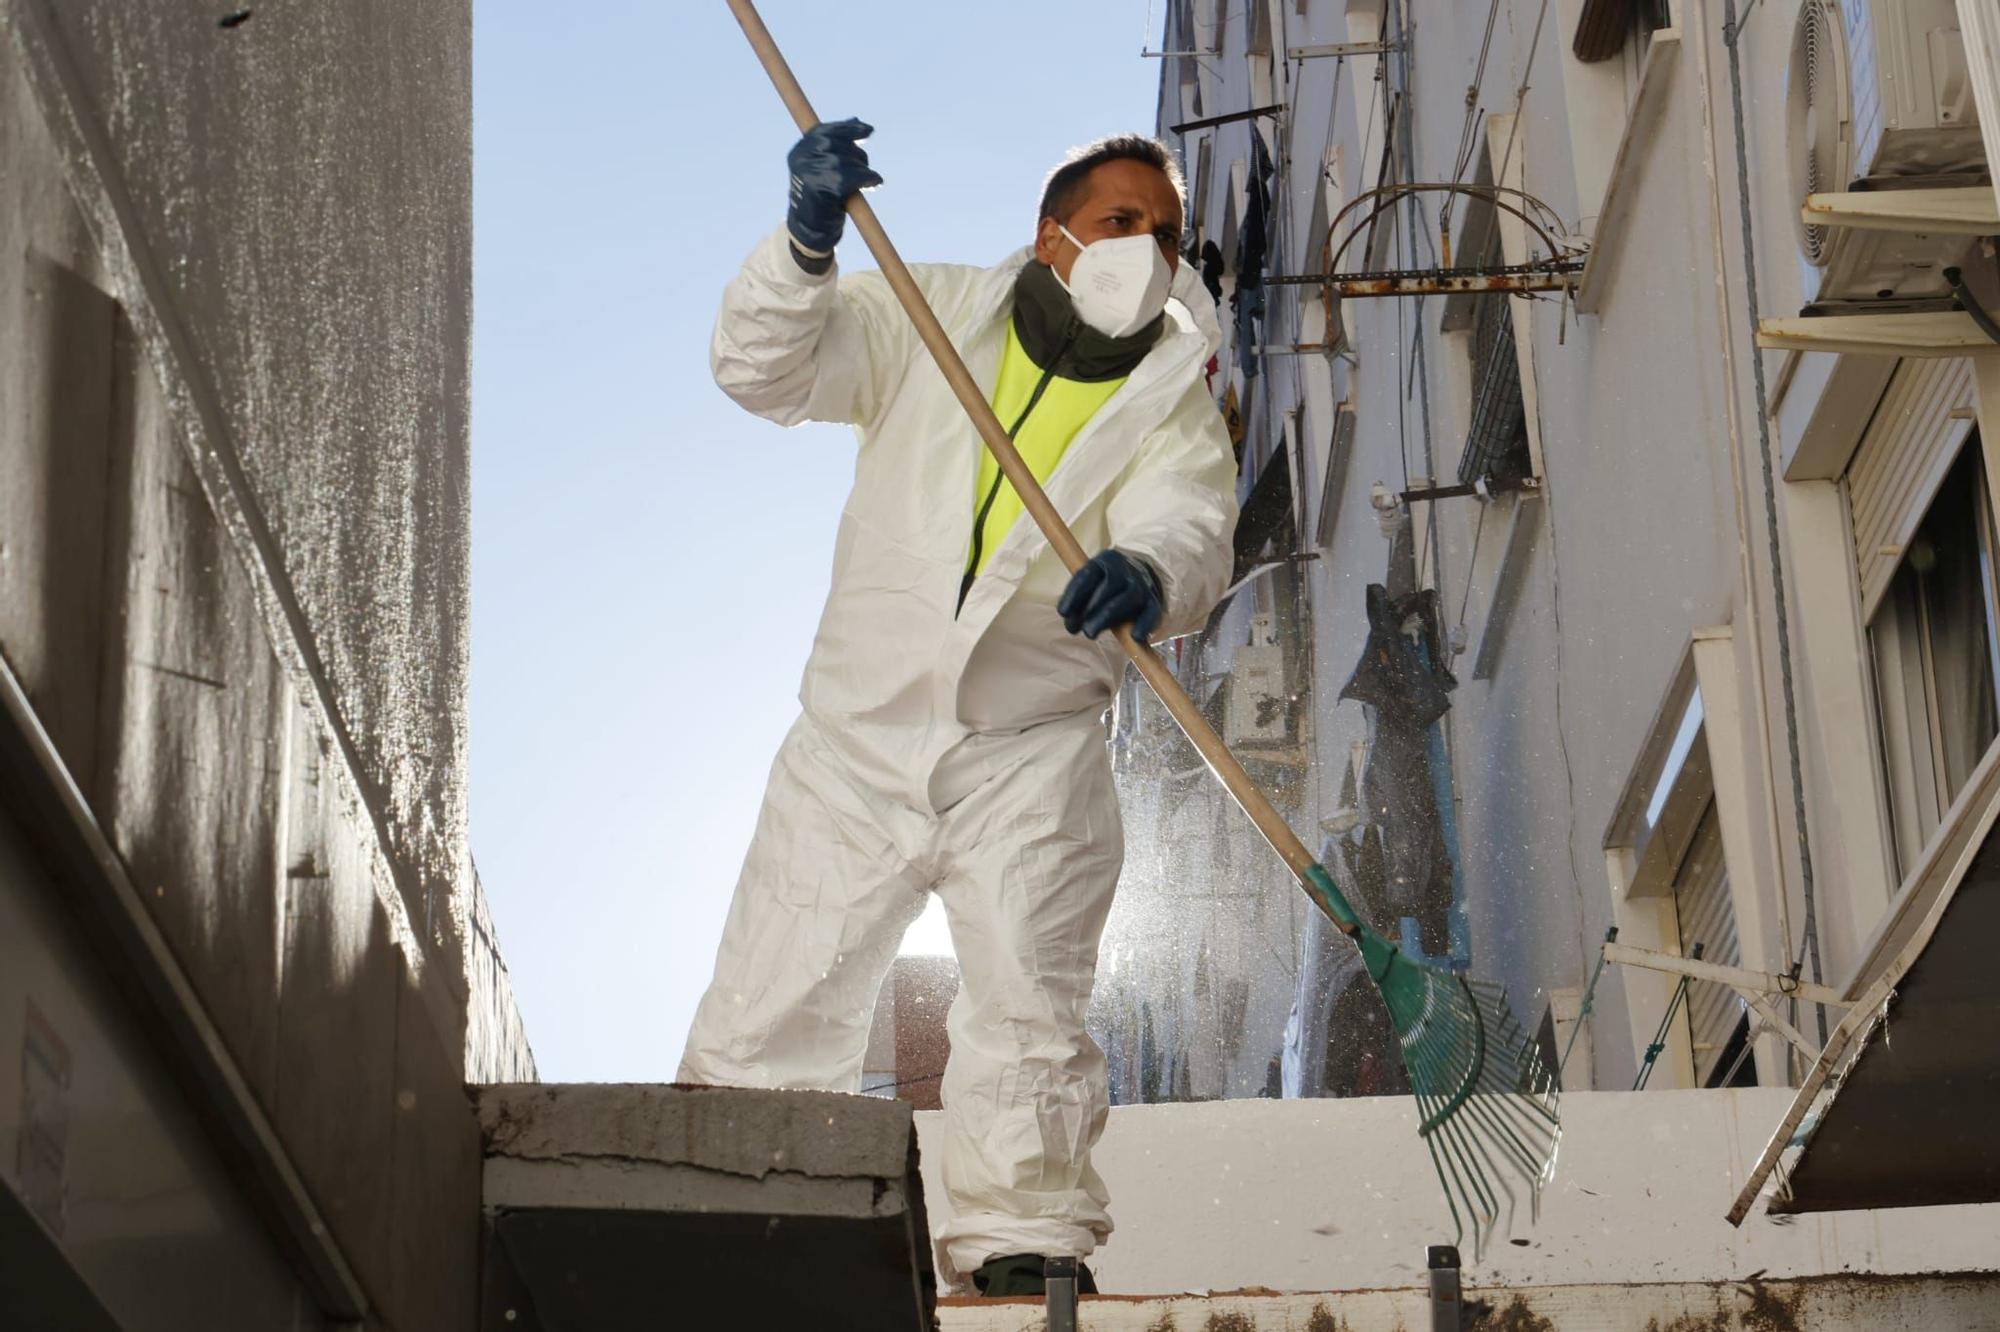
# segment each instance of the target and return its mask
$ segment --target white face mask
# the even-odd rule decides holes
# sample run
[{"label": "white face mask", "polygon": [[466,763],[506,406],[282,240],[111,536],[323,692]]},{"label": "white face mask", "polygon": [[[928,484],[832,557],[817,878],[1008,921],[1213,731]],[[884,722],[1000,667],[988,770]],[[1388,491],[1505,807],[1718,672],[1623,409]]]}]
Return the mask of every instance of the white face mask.
[{"label": "white face mask", "polygon": [[1141,330],[1160,314],[1168,296],[1173,275],[1155,237],[1147,235],[1104,238],[1085,246],[1059,224],[1062,234],[1080,249],[1067,282],[1062,283],[1082,321],[1109,337],[1126,337]]}]

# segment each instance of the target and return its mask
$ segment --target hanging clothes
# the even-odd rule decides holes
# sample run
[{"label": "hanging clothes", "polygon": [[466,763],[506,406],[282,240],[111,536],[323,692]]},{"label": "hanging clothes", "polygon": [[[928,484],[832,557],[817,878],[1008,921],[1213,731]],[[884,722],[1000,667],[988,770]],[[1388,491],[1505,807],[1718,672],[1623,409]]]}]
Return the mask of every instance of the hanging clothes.
[{"label": "hanging clothes", "polygon": [[1436,957],[1449,953],[1455,870],[1445,834],[1432,765],[1432,727],[1450,708],[1449,694],[1456,684],[1439,651],[1434,590],[1426,589],[1398,599],[1380,584],[1369,586],[1365,597],[1370,628],[1360,663],[1338,697],[1363,702],[1369,719],[1370,753],[1361,793],[1370,822],[1380,829],[1386,870],[1383,886],[1384,907],[1395,917],[1414,917],[1423,952]]}]

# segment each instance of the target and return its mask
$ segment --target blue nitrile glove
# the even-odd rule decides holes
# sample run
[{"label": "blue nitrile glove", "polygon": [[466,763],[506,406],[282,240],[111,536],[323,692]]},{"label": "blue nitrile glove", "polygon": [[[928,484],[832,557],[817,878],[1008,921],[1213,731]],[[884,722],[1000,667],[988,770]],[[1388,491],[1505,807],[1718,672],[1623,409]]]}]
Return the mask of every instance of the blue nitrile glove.
[{"label": "blue nitrile glove", "polygon": [[1134,637],[1143,644],[1162,618],[1164,607],[1159,578],[1148,565],[1117,550],[1109,548],[1090,559],[1071,578],[1056,606],[1067,630],[1094,639],[1105,630],[1130,623]]},{"label": "blue nitrile glove", "polygon": [[817,124],[798,141],[787,156],[790,175],[788,225],[790,236],[799,249],[816,258],[831,253],[844,232],[846,198],[860,189],[882,184],[882,177],[869,168],[867,155],[857,142],[872,135],[872,126],[852,117],[844,121]]}]

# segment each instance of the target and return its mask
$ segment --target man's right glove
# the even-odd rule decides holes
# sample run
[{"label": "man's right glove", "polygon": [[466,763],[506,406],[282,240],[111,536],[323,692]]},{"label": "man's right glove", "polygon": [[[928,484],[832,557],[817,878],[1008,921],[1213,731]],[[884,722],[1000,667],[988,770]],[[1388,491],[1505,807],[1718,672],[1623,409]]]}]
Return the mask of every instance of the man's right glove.
[{"label": "man's right glove", "polygon": [[788,153],[790,175],[788,229],[794,245],[809,258],[824,258],[832,253],[845,228],[845,198],[861,189],[882,184],[882,177],[869,168],[867,155],[857,142],[872,135],[872,126],[852,117],[845,121],[820,123],[806,133]]}]

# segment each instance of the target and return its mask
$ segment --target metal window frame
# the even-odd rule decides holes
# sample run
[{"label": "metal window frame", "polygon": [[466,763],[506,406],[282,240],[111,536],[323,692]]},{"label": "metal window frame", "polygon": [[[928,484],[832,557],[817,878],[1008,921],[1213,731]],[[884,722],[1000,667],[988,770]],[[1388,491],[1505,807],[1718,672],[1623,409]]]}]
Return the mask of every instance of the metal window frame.
[{"label": "metal window frame", "polygon": [[1351,401],[1344,399],[1335,406],[1333,428],[1330,437],[1314,531],[1315,543],[1322,552],[1330,550],[1336,528],[1339,500],[1345,488],[1345,478],[1352,455],[1357,423],[1355,407]]},{"label": "metal window frame", "polygon": [[[1952,791],[1943,765],[1946,720],[1942,715],[1936,669],[1936,649],[1929,602],[1919,585],[1915,606],[1914,645],[1885,644],[1890,628],[1882,621],[1902,613],[1895,590],[1911,559],[1904,552],[1863,626],[1863,645],[1877,760],[1876,776],[1882,813],[1889,832],[1892,861],[1897,875],[1907,876],[1960,793]],[[1992,486],[1977,428],[1966,434],[1943,474],[1948,479],[1970,452],[1981,482],[1975,488],[1975,532],[1983,587],[1987,652],[1995,684],[1996,703],[2000,705],[2000,533],[1996,533]],[[1895,700],[1906,716],[1923,718],[1922,753],[1916,751],[1918,736],[1892,729],[1886,710],[1891,692],[1899,687],[1905,692]],[[1915,680],[1899,669],[1895,683],[1886,682],[1882,654],[1889,649],[1907,655],[1914,649]],[[1910,530],[1920,531],[1943,493],[1943,483],[1923,498],[1923,507]],[[1908,786],[1919,802],[1914,809],[1898,811],[1899,791]],[[1914,708],[1907,691],[1913,687],[1921,692]],[[1911,826],[1924,831],[1914,839],[1907,836]],[[1907,630],[1896,625],[1894,632],[1899,640]]]}]

